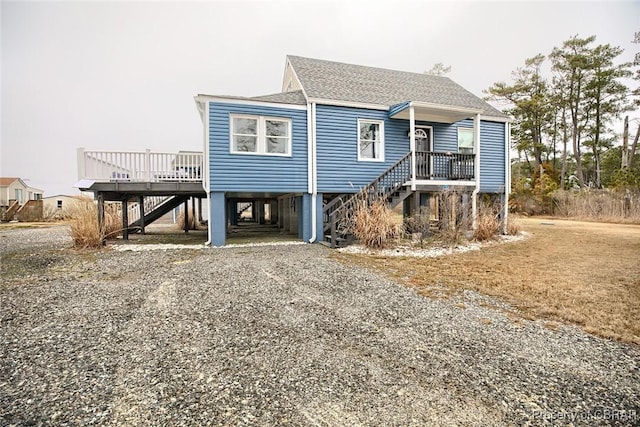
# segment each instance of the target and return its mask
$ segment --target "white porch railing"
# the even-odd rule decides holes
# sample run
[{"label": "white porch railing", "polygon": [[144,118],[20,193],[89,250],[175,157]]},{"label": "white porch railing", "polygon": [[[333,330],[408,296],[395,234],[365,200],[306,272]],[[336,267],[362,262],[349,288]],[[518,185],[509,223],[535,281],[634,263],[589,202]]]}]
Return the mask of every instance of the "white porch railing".
[{"label": "white porch railing", "polygon": [[78,148],[78,178],[104,182],[202,182],[203,162],[203,152],[179,152],[175,153],[146,151],[140,152],[91,151]]}]

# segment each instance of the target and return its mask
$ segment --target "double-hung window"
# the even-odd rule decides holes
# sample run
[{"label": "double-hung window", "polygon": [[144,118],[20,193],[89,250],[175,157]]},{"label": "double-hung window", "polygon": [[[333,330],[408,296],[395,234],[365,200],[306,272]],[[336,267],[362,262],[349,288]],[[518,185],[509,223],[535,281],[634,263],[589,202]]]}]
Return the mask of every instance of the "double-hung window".
[{"label": "double-hung window", "polygon": [[372,120],[358,119],[358,161],[384,161],[384,122],[379,120]]},{"label": "double-hung window", "polygon": [[291,120],[287,118],[282,118],[262,116],[236,115],[231,115],[230,152],[236,154],[252,154],[282,156],[291,156]]},{"label": "double-hung window", "polygon": [[458,128],[458,152],[462,154],[474,154],[474,128]]}]

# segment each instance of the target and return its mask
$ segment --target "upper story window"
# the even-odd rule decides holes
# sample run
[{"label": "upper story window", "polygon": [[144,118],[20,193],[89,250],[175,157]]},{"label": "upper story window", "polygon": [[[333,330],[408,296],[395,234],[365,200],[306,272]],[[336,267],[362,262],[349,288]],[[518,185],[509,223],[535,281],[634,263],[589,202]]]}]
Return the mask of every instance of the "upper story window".
[{"label": "upper story window", "polygon": [[384,122],[377,120],[370,120],[358,119],[358,161],[384,161]]},{"label": "upper story window", "polygon": [[282,156],[291,156],[291,120],[286,118],[281,118],[262,116],[236,115],[231,115],[231,126],[230,149],[231,153],[240,154],[252,154]]},{"label": "upper story window", "polygon": [[458,128],[458,152],[462,154],[474,154],[474,128]]}]

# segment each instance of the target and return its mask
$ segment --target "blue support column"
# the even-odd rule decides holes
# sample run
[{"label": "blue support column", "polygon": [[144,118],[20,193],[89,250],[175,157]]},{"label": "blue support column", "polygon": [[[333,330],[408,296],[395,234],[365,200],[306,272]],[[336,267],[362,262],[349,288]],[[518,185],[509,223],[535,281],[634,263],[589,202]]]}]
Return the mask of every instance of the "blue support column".
[{"label": "blue support column", "polygon": [[211,219],[211,242],[213,246],[224,246],[226,237],[226,227],[227,225],[225,196],[225,192],[211,192],[211,207],[210,205],[211,213],[210,217]]},{"label": "blue support column", "polygon": [[323,227],[324,227],[323,218],[323,194],[317,194],[316,199],[317,199],[316,204],[316,225],[315,223],[316,230],[316,238],[315,242],[318,242],[324,240]]},{"label": "blue support column", "polygon": [[315,228],[316,234],[316,242],[323,239],[323,217],[322,219],[323,209],[322,202],[323,198],[322,194],[316,195],[316,218],[315,224],[312,224],[312,201],[313,197],[311,194],[305,193],[299,198],[301,201],[301,207],[298,211],[298,235],[303,241],[307,242],[311,239],[313,232],[313,228]]}]

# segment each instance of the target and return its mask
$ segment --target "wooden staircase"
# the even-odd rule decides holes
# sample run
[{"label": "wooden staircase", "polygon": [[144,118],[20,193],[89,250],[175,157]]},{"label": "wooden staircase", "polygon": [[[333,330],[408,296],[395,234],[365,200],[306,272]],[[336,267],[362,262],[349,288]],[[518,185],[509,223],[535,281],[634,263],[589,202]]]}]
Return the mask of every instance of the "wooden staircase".
[{"label": "wooden staircase", "polygon": [[370,183],[355,194],[343,194],[333,199],[323,207],[324,224],[323,233],[326,243],[333,248],[346,246],[353,242],[354,238],[350,233],[350,225],[357,205],[360,200],[364,200],[369,204],[378,199],[383,199],[391,209],[406,199],[412,192],[410,185],[406,185],[411,179],[411,153],[408,153]]},{"label": "wooden staircase", "polygon": [[[189,199],[189,196],[169,196],[167,197],[162,196],[158,197],[149,197],[145,199],[144,206],[144,222],[145,226],[150,224],[169,212],[173,209],[179,206]],[[129,218],[133,220],[129,224],[128,231],[133,233],[141,230],[143,221],[142,223],[140,216],[140,206],[137,204],[129,208]]]}]

